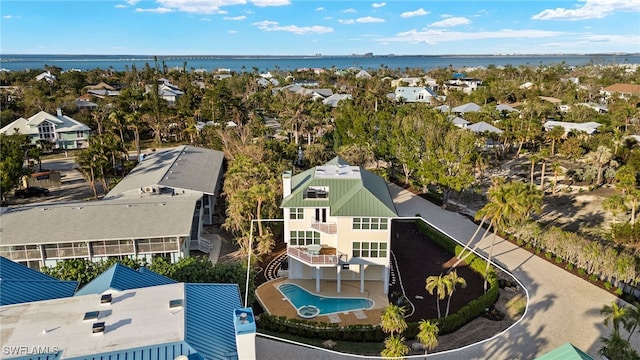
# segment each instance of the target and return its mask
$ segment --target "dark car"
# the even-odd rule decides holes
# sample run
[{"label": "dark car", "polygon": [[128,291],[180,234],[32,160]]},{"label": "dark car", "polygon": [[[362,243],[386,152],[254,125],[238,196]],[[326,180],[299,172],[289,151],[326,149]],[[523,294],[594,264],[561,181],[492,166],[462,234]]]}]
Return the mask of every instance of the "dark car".
[{"label": "dark car", "polygon": [[29,188],[19,189],[15,190],[15,197],[24,199],[23,198],[39,196],[45,196],[49,194],[49,190],[47,188],[37,187],[27,187]]}]

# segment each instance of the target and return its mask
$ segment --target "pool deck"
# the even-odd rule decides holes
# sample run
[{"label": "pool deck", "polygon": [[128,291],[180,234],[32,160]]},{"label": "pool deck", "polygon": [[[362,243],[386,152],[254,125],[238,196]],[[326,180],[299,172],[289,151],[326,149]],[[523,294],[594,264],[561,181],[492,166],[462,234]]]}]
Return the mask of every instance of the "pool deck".
[{"label": "pool deck", "polygon": [[256,296],[263,309],[269,314],[277,316],[283,316],[294,319],[303,319],[297,315],[297,311],[278,289],[278,286],[284,283],[290,283],[298,285],[316,295],[330,297],[347,297],[368,298],[374,302],[374,306],[368,310],[343,312],[338,314],[317,316],[309,321],[335,323],[341,326],[364,324],[374,325],[379,324],[383,309],[388,305],[388,297],[383,292],[383,281],[365,281],[365,293],[360,293],[360,281],[342,281],[341,292],[337,293],[335,280],[320,280],[321,293],[315,293],[315,280],[307,280],[279,278],[263,284],[256,291]]}]

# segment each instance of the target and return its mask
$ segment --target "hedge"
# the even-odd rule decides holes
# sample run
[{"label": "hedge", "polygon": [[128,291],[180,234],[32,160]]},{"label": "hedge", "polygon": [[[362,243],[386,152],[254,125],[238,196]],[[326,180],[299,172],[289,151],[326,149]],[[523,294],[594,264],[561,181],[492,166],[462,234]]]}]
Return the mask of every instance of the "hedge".
[{"label": "hedge", "polygon": [[[257,324],[260,329],[281,333],[285,333],[308,338],[323,339],[330,339],[336,341],[367,342],[383,342],[386,336],[379,325],[353,325],[342,327],[336,324],[298,319],[290,319],[283,316],[275,316],[264,313],[260,315]],[[494,270],[491,266],[488,277],[489,287],[487,292],[446,317],[438,319],[439,334],[442,335],[453,332],[482,314],[486,308],[490,307],[497,301],[499,294],[499,284]],[[426,235],[433,241],[447,251],[456,255],[462,251],[463,247],[443,234],[419,219],[416,223],[420,232]],[[484,277],[486,268],[486,261],[474,254],[470,254],[466,261],[470,267]],[[419,322],[410,322],[403,336],[408,339],[415,339],[419,331]]]}]

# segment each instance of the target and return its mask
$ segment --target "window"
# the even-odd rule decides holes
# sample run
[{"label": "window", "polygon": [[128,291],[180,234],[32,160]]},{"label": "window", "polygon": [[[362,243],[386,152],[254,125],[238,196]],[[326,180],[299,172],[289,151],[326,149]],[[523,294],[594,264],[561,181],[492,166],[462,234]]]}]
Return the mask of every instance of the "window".
[{"label": "window", "polygon": [[352,229],[357,230],[388,230],[388,218],[353,218]]},{"label": "window", "polygon": [[39,135],[41,139],[50,139],[55,138],[54,128],[51,123],[46,122],[44,122],[39,125],[38,124],[38,129]]},{"label": "window", "polygon": [[84,136],[84,132],[82,131],[76,131],[76,137],[79,138],[83,138]]},{"label": "window", "polygon": [[291,208],[290,211],[290,219],[295,220],[300,220],[304,219],[304,208]]},{"label": "window", "polygon": [[388,244],[383,242],[354,242],[352,245],[352,256],[355,257],[385,258],[387,255],[387,250]]},{"label": "window", "polygon": [[320,233],[315,231],[290,231],[290,245],[303,246],[303,245],[320,244]]}]

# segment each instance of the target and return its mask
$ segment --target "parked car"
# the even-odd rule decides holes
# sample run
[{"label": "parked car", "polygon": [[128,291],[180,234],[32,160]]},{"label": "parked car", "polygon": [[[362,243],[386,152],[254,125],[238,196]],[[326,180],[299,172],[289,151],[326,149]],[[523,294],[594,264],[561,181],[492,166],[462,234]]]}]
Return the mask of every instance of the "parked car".
[{"label": "parked car", "polygon": [[15,194],[14,192],[15,197],[23,199],[29,197],[41,196],[45,196],[49,194],[49,190],[47,188],[37,187],[27,187],[29,188],[19,189],[15,190]]}]

